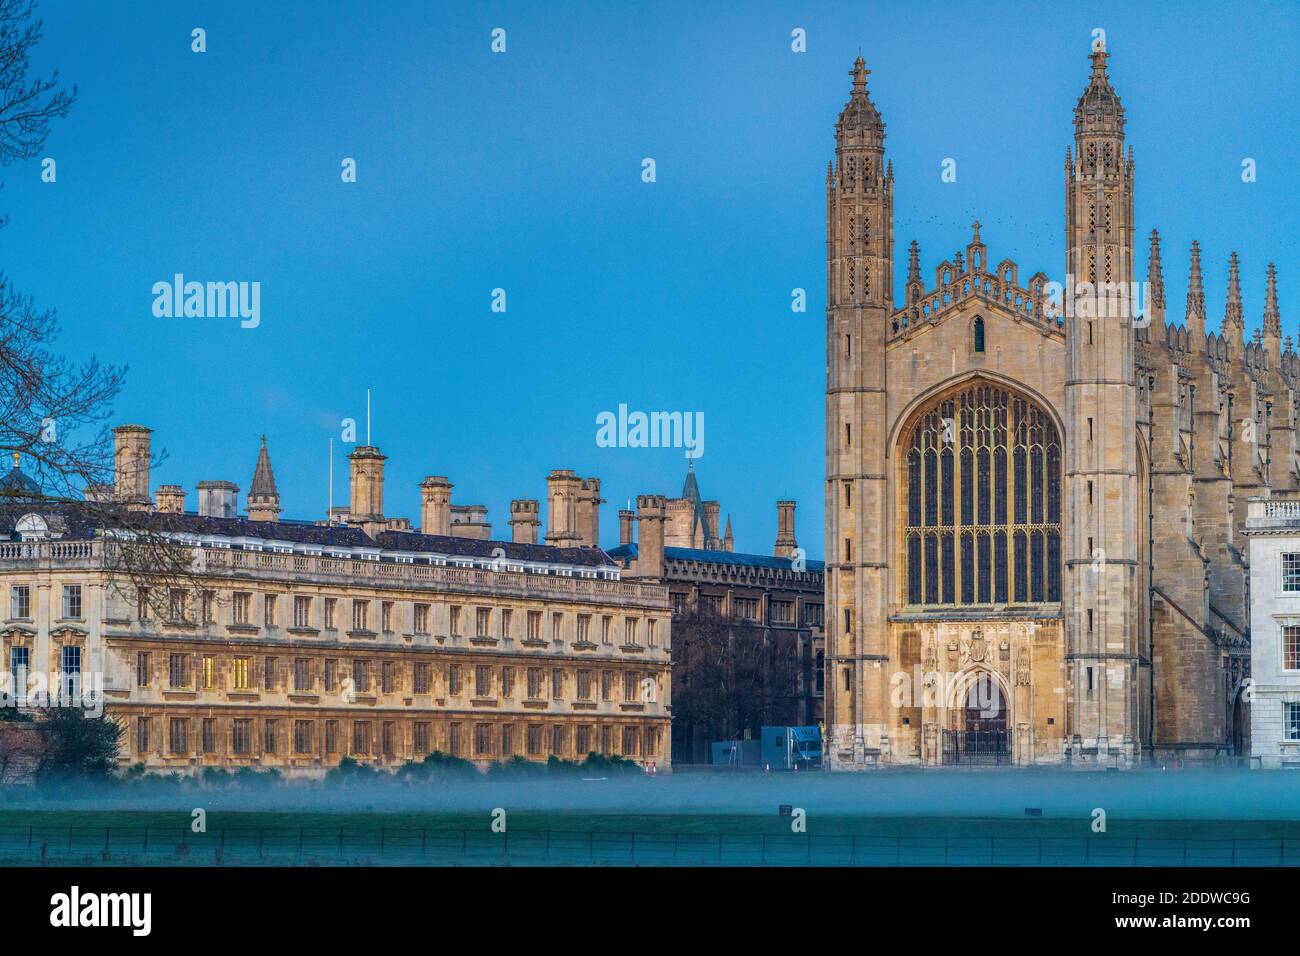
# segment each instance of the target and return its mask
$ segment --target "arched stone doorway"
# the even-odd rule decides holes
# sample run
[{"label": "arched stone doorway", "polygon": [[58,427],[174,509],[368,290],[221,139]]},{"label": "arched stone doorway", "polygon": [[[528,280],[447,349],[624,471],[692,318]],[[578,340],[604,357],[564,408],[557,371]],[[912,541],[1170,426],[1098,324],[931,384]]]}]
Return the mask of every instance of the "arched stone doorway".
[{"label": "arched stone doorway", "polygon": [[978,667],[954,681],[947,708],[947,725],[944,733],[942,761],[945,765],[987,765],[1008,764],[1012,762],[1012,740],[1010,732],[1009,698],[1002,680],[990,670]]}]

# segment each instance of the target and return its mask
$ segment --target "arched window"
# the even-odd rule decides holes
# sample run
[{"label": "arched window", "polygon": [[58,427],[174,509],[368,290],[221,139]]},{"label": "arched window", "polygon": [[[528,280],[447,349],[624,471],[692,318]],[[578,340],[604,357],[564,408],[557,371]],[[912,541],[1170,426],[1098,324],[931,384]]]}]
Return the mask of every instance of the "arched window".
[{"label": "arched window", "polygon": [[977,317],[974,322],[973,331],[973,344],[975,352],[982,353],[985,351],[985,329],[983,317]]},{"label": "arched window", "polygon": [[915,606],[1028,604],[1061,601],[1061,441],[1050,415],[1035,402],[1003,386],[977,381],[940,397],[918,413],[903,434],[900,459],[904,480],[899,503],[905,530],[903,562],[906,604]]}]

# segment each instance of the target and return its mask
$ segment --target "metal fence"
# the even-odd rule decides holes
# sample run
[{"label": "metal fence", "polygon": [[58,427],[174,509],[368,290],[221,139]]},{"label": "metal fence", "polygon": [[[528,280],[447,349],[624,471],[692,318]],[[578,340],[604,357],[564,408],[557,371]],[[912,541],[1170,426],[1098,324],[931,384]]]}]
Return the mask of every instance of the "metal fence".
[{"label": "metal fence", "polygon": [[198,834],[185,827],[0,827],[0,864],[96,865],[417,865],[818,866],[1300,866],[1300,838],[1280,837],[1205,839],[1188,838],[1046,837],[925,837],[873,835],[696,833],[546,830],[510,830],[496,834],[489,829],[268,827],[216,828]]}]

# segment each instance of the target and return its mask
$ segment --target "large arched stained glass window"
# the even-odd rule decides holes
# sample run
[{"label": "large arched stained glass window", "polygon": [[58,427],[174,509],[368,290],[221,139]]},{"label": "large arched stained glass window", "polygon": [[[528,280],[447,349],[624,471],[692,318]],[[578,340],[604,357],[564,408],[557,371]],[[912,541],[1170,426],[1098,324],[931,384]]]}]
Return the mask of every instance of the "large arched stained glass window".
[{"label": "large arched stained glass window", "polygon": [[904,435],[905,603],[916,606],[953,605],[990,605],[1059,602],[1061,585],[1061,441],[1051,417],[1033,401],[1005,387],[978,381],[946,394],[916,415]]}]

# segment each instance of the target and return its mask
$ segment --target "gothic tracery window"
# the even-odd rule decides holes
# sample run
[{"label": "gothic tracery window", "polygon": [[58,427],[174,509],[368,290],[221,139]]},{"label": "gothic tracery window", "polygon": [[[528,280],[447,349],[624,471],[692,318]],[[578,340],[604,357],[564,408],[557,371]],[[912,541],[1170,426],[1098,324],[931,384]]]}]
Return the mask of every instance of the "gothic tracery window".
[{"label": "gothic tracery window", "polygon": [[906,450],[904,469],[905,598],[908,605],[987,605],[1059,602],[1061,598],[1061,442],[1051,417],[1034,402],[1006,388],[979,381],[941,397],[920,414],[903,439]]}]

